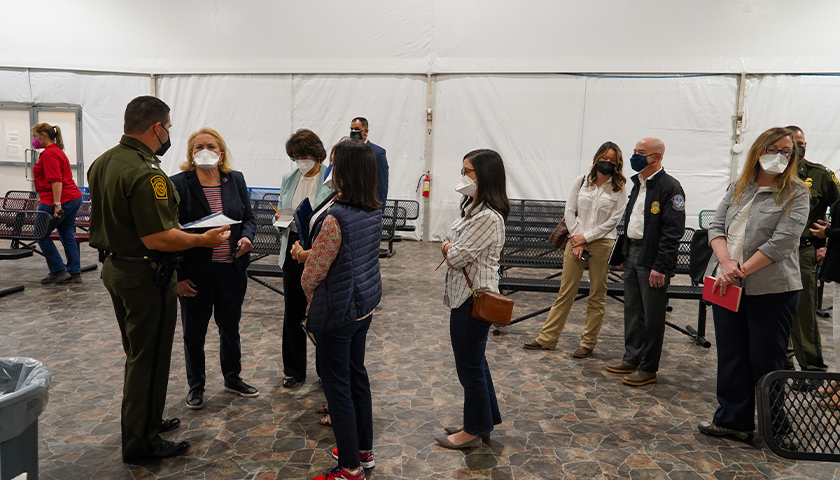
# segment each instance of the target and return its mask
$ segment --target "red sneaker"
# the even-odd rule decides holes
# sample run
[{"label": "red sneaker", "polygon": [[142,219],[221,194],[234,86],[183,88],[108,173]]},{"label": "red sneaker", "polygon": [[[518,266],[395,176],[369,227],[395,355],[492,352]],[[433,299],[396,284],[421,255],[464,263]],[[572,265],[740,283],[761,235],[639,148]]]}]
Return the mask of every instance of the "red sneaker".
[{"label": "red sneaker", "polygon": [[366,476],[365,475],[364,469],[360,469],[358,473],[354,475],[349,473],[342,467],[338,466],[329,472],[323,475],[313,478],[313,480],[365,480]]},{"label": "red sneaker", "polygon": [[[375,467],[374,455],[373,455],[372,451],[368,453],[359,453],[359,457],[360,463],[363,469],[371,469]],[[332,456],[338,461],[338,449],[334,448],[332,452]]]}]

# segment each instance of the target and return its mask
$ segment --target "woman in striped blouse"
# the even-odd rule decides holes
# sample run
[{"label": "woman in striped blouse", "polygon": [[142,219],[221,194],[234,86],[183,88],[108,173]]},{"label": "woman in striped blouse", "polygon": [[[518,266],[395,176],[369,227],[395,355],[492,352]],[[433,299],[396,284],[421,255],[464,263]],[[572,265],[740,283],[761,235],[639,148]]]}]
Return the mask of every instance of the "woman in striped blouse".
[{"label": "woman in striped blouse", "polygon": [[499,291],[498,278],[499,260],[505,237],[504,223],[510,210],[506,189],[505,169],[501,156],[493,150],[482,149],[470,152],[464,158],[460,178],[455,188],[462,195],[460,216],[452,225],[441,246],[442,252],[449,267],[446,276],[444,302],[450,309],[450,335],[459,381],[464,389],[463,426],[444,428],[449,435],[434,439],[443,446],[452,449],[477,448],[501,420],[499,409],[485,353],[489,323],[477,319],[472,316],[473,298],[465,276],[465,271],[476,291]]},{"label": "woman in striped blouse", "polygon": [[241,379],[241,352],[239,324],[247,283],[246,271],[249,262],[256,225],[243,175],[231,169],[230,154],[222,137],[212,128],[203,128],[189,136],[186,162],[181,165],[182,172],[171,177],[180,197],[179,222],[183,225],[220,211],[228,217],[242,222],[231,226],[229,242],[213,249],[198,247],[186,251],[184,261],[178,272],[178,290],[181,307],[186,367],[189,390],[185,405],[191,409],[201,409],[204,402],[205,376],[204,343],[210,319],[213,315],[219,330],[221,366],[226,391],[245,397],[256,397],[260,392]]}]

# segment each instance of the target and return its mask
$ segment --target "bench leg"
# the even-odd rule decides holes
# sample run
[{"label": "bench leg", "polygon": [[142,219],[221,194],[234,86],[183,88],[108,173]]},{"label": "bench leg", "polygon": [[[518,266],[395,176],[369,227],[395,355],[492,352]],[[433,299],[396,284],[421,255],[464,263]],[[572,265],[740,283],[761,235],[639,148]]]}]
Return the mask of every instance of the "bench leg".
[{"label": "bench leg", "polygon": [[25,287],[24,285],[19,285],[17,286],[8,288],[1,290],[0,291],[0,297],[2,297],[15,293],[24,291]]},{"label": "bench leg", "polygon": [[256,277],[249,275],[247,275],[249,279],[254,281],[267,288],[283,296],[285,296],[283,291],[264,281]]}]

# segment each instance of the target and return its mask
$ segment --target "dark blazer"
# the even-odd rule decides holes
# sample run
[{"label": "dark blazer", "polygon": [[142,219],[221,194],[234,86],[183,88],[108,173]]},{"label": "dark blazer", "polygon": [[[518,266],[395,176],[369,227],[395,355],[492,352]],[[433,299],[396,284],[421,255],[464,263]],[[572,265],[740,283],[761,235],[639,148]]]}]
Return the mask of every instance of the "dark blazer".
[{"label": "dark blazer", "polygon": [[388,195],[389,181],[389,168],[385,149],[369,141],[367,143],[374,152],[377,164],[377,191],[376,193],[377,199],[381,204],[381,208],[384,209],[386,200]]},{"label": "dark blazer", "polygon": [[[245,180],[241,172],[233,171],[228,174],[220,172],[223,213],[232,219],[242,221],[242,223],[231,225],[229,243],[234,251],[240,238],[247,236],[253,243],[256,225]],[[197,220],[211,214],[210,208],[196,171],[184,171],[171,177],[180,197],[179,214],[179,222],[183,225]],[[204,267],[210,264],[212,256],[212,248],[196,247],[186,251],[184,261],[179,272],[178,280],[182,281],[200,273]],[[234,260],[237,270],[243,272],[250,263],[250,252]]]},{"label": "dark blazer", "polygon": [[[820,278],[825,281],[834,282],[840,282],[840,199],[830,207],[831,223],[830,227],[826,228],[825,233],[828,240],[825,259],[820,271]],[[813,226],[807,225],[807,229]]]}]

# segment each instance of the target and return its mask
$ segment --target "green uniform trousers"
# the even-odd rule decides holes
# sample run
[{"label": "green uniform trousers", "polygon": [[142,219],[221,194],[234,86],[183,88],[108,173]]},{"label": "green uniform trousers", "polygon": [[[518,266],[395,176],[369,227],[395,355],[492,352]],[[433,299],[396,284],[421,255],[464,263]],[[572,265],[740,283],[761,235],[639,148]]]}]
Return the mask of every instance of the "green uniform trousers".
[{"label": "green uniform trousers", "polygon": [[165,301],[161,289],[154,284],[154,270],[149,262],[131,262],[105,259],[102,272],[102,280],[112,298],[126,356],[124,385],[121,417],[123,458],[131,458],[148,454],[162,443],[159,432],[163,417],[177,313],[177,288],[174,276],[165,291]]},{"label": "green uniform trousers", "polygon": [[821,345],[821,340],[816,317],[816,306],[817,284],[816,272],[817,268],[815,247],[810,246],[799,249],[800,269],[803,287],[800,298],[800,302],[797,313],[794,319],[787,351],[786,367],[794,370],[794,355],[801,370],[826,371],[827,367],[824,362]]}]

